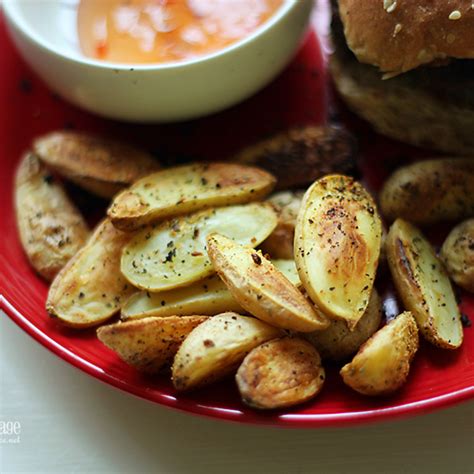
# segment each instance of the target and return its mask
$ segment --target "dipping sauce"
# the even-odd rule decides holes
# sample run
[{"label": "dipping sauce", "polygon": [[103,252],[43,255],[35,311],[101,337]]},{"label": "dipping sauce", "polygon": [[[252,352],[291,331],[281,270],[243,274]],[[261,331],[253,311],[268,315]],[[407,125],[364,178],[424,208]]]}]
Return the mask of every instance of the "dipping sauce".
[{"label": "dipping sauce", "polygon": [[285,0],[80,0],[78,12],[78,29],[80,45],[84,54],[92,58],[107,61],[129,63],[159,63],[186,60],[201,56],[221,49],[247,36],[272,16]]}]

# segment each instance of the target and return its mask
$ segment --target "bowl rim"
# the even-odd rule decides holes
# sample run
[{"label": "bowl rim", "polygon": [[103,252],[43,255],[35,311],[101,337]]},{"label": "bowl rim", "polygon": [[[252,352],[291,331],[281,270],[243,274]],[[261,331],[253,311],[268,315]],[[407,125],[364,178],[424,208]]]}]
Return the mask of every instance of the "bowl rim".
[{"label": "bowl rim", "polygon": [[30,27],[28,23],[20,13],[17,5],[19,0],[3,0],[2,4],[6,19],[10,27],[15,27],[26,37],[42,49],[67,61],[98,69],[107,69],[114,72],[123,71],[153,71],[184,68],[199,63],[203,63],[217,59],[225,55],[236,51],[256,41],[267,32],[272,29],[300,4],[311,0],[283,0],[283,2],[273,15],[262,24],[249,35],[223,48],[211,53],[187,60],[164,62],[166,63],[122,63],[96,60],[89,58],[82,54],[73,52],[68,54],[58,49],[56,45],[43,37]]}]

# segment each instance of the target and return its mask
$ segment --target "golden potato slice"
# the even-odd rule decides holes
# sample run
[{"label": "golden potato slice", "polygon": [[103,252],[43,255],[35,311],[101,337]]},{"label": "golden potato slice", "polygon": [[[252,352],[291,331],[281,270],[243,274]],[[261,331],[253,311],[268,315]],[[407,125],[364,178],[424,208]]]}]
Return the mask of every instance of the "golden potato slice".
[{"label": "golden potato slice", "polygon": [[182,391],[192,389],[209,383],[230,374],[237,368],[248,352],[265,341],[281,336],[281,331],[259,320],[230,312],[218,315],[209,319],[194,329],[186,338],[180,347],[175,357],[172,369],[173,384],[177,390]]},{"label": "golden potato slice", "polygon": [[462,344],[463,332],[460,313],[452,287],[443,265],[437,257],[432,247],[418,229],[402,219],[397,219],[392,225],[388,234],[386,244],[387,259],[394,283],[406,309],[412,312],[423,336],[434,345],[448,349],[456,349]]},{"label": "golden potato slice", "polygon": [[109,216],[116,227],[125,230],[132,230],[149,223],[207,208],[246,203],[259,200],[265,196],[274,188],[275,178],[265,171],[252,167],[229,163],[197,163],[163,170],[145,177],[126,190],[116,196],[108,211]]},{"label": "golden potato slice", "polygon": [[62,131],[56,131],[40,137],[35,140],[33,146],[35,153],[52,169],[92,193],[109,199],[119,191],[139,178],[159,169],[159,165],[150,154],[122,142],[82,132]]},{"label": "golden potato slice", "polygon": [[458,225],[450,232],[443,245],[441,251],[441,258],[445,265],[447,271],[452,280],[458,285],[468,291],[474,293],[474,219],[470,219]]},{"label": "golden potato slice", "polygon": [[298,218],[295,233],[295,260],[302,283],[311,298],[323,312],[333,317],[346,320],[350,330],[354,328],[366,309],[372,289],[379,257],[381,244],[382,226],[374,201],[366,190],[358,183],[351,178],[339,175],[331,175],[316,181],[306,192]]},{"label": "golden potato slice", "polygon": [[278,214],[278,225],[272,233],[261,245],[262,251],[269,254],[272,258],[281,259],[294,259],[294,234],[297,216],[300,208],[304,192],[300,191],[293,192],[291,191],[284,191],[273,195],[268,200],[275,208]]},{"label": "golden potato slice", "polygon": [[160,318],[148,318],[135,321],[130,321],[103,326],[97,329],[97,335],[100,341],[119,355],[122,360],[142,372],[155,373],[172,363],[173,358],[182,342],[192,330],[208,318],[204,316],[190,316],[184,317],[173,316]]},{"label": "golden potato slice", "polygon": [[125,279],[120,272],[120,255],[123,247],[130,239],[130,235],[117,230],[108,219],[104,219],[98,226],[87,243],[67,264],[58,274],[50,287],[46,303],[46,310],[51,316],[56,317],[63,323],[69,326],[80,328],[95,326],[105,321],[119,311],[122,304],[135,290]]},{"label": "golden potato slice", "polygon": [[331,320],[330,326],[326,330],[304,334],[304,337],[313,344],[323,359],[327,359],[337,361],[343,360],[356,353],[362,344],[379,329],[382,319],[382,302],[377,292],[374,287],[371,294],[368,306],[364,314],[360,319],[355,328],[351,331],[344,320]]},{"label": "golden potato slice", "polygon": [[60,183],[56,181],[34,154],[28,152],[23,157],[17,171],[15,183],[15,201],[17,224],[22,245],[25,252],[31,264],[39,274],[47,280],[52,280],[70,259],[85,243],[89,235],[89,230],[82,216],[66,195]]},{"label": "golden potato slice", "polygon": [[292,284],[298,288],[302,287],[302,284],[298,274],[295,261],[292,259],[272,259],[271,262]]},{"label": "golden potato slice", "polygon": [[241,243],[256,246],[268,236],[276,225],[276,214],[269,205],[261,203],[254,203],[245,205],[206,210],[187,216],[183,216],[163,223],[156,227],[149,227],[136,234],[123,250],[121,262],[121,271],[130,282],[141,289],[157,292],[185,286],[211,275],[214,271],[206,251],[206,238],[210,233],[219,232]]},{"label": "golden potato slice", "polygon": [[195,315],[193,314],[214,315],[228,311],[234,311],[243,312],[242,307],[238,304],[222,281],[216,274],[203,280],[194,283],[189,286],[156,293],[144,292],[144,291],[136,293],[129,298],[122,309],[121,316],[122,319],[132,319],[145,318],[150,316]]},{"label": "golden potato slice", "polygon": [[345,173],[350,174],[355,168],[355,153],[356,149],[354,137],[343,128],[332,126],[310,126],[287,130],[246,148],[230,159],[234,161],[255,165],[267,170],[277,177],[277,189],[284,189],[306,185],[327,174],[334,173]]},{"label": "golden potato slice", "polygon": [[365,395],[384,395],[389,394],[400,388],[407,380],[411,362],[418,348],[419,343],[417,325],[411,313],[408,311],[401,314],[373,335],[360,349],[351,362],[347,364],[341,369],[340,373],[345,383],[358,392]]},{"label": "golden potato slice", "polygon": [[315,348],[305,340],[299,338],[283,337],[285,338],[274,339],[255,348],[247,355],[238,370],[236,376],[236,380],[243,402],[254,408],[263,409],[277,409],[291,406],[305,402],[317,395],[322,389],[325,378],[325,371],[321,364],[321,359]]},{"label": "golden potato slice", "polygon": [[420,225],[432,224],[444,220],[457,220],[474,216],[474,159],[467,158],[465,159],[442,159],[417,162],[399,169],[385,182],[380,195],[380,208],[383,215],[389,220],[394,220],[399,217]]},{"label": "golden potato slice", "polygon": [[307,300],[297,288],[268,260],[261,253],[248,246],[242,246],[221,235],[213,234],[208,237],[207,249],[213,266],[236,300],[244,309],[258,318],[276,327],[304,332],[308,332],[325,328],[329,323],[327,319],[313,309]]},{"label": "golden potato slice", "polygon": [[[135,319],[153,316],[194,315],[194,314],[213,315],[229,311],[244,312],[243,308],[236,301],[224,283],[216,274],[203,280],[194,283],[186,287],[155,293],[143,291],[135,293],[127,300],[122,308],[121,319]],[[296,285],[300,284],[294,261],[288,260],[280,260],[273,262],[292,283]]]}]

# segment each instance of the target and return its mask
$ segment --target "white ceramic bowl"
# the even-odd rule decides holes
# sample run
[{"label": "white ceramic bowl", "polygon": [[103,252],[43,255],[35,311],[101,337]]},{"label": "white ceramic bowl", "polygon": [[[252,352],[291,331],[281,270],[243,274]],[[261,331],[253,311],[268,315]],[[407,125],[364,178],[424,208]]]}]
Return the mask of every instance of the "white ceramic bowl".
[{"label": "white ceramic bowl", "polygon": [[28,63],[51,88],[71,102],[94,113],[111,118],[130,121],[174,121],[194,118],[215,112],[235,104],[252,95],[275,77],[290,60],[305,33],[313,4],[313,0],[286,0],[273,16],[251,35],[213,54],[189,61],[151,65],[108,63],[90,59],[81,54],[78,44],[75,19],[78,0],[4,0],[3,4],[8,26],[15,44]]}]

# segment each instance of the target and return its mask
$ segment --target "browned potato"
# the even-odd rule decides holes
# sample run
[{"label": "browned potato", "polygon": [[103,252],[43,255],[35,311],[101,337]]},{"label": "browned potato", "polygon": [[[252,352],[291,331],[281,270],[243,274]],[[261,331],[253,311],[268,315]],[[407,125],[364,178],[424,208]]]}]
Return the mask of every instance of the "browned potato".
[{"label": "browned potato", "polygon": [[265,341],[282,336],[281,331],[257,319],[243,316],[229,312],[212,317],[194,329],[186,338],[180,347],[175,357],[172,369],[172,377],[175,388],[180,391],[189,390],[209,383],[230,374],[237,368],[248,352]]},{"label": "browned potato", "polygon": [[355,138],[344,129],[333,126],[308,126],[301,128],[295,128],[277,134],[260,142],[248,147],[231,158],[234,161],[255,165],[267,170],[277,177],[277,189],[287,189],[293,187],[302,187],[327,174],[336,173],[351,174],[355,168]]},{"label": "browned potato", "polygon": [[368,192],[352,178],[340,175],[331,175],[316,181],[307,191],[304,196],[295,231],[295,260],[302,283],[309,296],[324,313],[335,318],[344,319],[352,331],[365,312],[372,289],[380,253],[382,226],[374,201]]},{"label": "browned potato", "polygon": [[152,156],[145,152],[122,142],[81,132],[63,131],[57,131],[37,138],[33,144],[34,151],[50,168],[92,193],[109,199],[119,191],[139,178],[157,170],[159,166]]},{"label": "browned potato", "polygon": [[133,230],[149,223],[184,214],[208,208],[246,203],[259,200],[265,196],[274,188],[275,178],[268,173],[258,168],[229,163],[197,163],[163,170],[145,177],[135,183],[129,188],[116,196],[108,211],[109,216],[116,227],[125,230]]},{"label": "browned potato", "polygon": [[109,325],[98,328],[97,335],[100,341],[119,355],[122,360],[142,372],[154,373],[171,364],[173,358],[182,342],[193,329],[206,320],[207,316],[189,316],[183,317],[172,316],[157,318],[153,317]]},{"label": "browned potato", "polygon": [[385,182],[380,195],[380,206],[382,214],[389,220],[394,220],[399,217],[420,225],[432,224],[444,220],[458,220],[474,216],[474,159],[467,158],[465,159],[442,159],[417,162],[399,169]]},{"label": "browned potato", "polygon": [[213,234],[208,237],[207,250],[214,268],[229,289],[235,299],[244,309],[258,318],[274,326],[284,329],[306,332],[323,329],[328,326],[329,322],[324,316],[314,310],[299,290],[268,260],[261,253],[248,246],[243,246],[219,234]]},{"label": "browned potato", "polygon": [[84,328],[98,325],[108,319],[120,310],[122,303],[136,290],[125,280],[120,271],[120,257],[123,246],[129,241],[130,235],[117,230],[108,219],[104,219],[98,226],[85,246],[80,250],[74,256],[58,274],[50,287],[46,303],[46,310],[53,317],[57,317],[65,325],[78,328]]},{"label": "browned potato", "polygon": [[272,409],[283,408],[305,402],[318,394],[324,385],[325,371],[321,364],[320,356],[313,346],[303,339],[285,337],[267,342],[253,349],[245,358],[236,375],[236,382],[243,400],[249,406],[260,409]]},{"label": "browned potato", "polygon": [[457,349],[463,342],[463,332],[460,313],[452,287],[443,265],[436,255],[430,244],[418,229],[402,219],[398,219],[392,224],[387,237],[386,246],[387,258],[394,283],[406,309],[412,312],[423,335],[427,340],[437,346],[448,349]]},{"label": "browned potato", "polygon": [[39,274],[48,280],[52,280],[68,261],[85,243],[89,235],[89,230],[82,216],[69,199],[62,187],[33,153],[28,152],[24,156],[17,171],[15,185],[15,200],[17,223],[22,245],[32,265]]},{"label": "browned potato", "polygon": [[460,224],[454,228],[448,236],[443,245],[441,251],[441,257],[449,275],[456,284],[468,291],[474,293],[474,219],[470,219]]},{"label": "browned potato", "polygon": [[278,216],[278,225],[269,237],[262,243],[261,248],[264,253],[268,253],[272,258],[279,259],[294,259],[294,253],[293,246],[294,238],[294,234],[297,216],[300,208],[304,192],[300,191],[283,191],[273,195],[268,200],[276,209]]},{"label": "browned potato", "polygon": [[340,372],[345,383],[358,392],[365,395],[387,395],[400,388],[407,380],[411,362],[418,348],[419,341],[417,325],[411,313],[407,311],[400,315],[374,334],[360,349],[352,361],[344,366]]},{"label": "browned potato", "polygon": [[331,360],[340,361],[345,359],[357,352],[362,344],[379,329],[382,319],[382,305],[381,300],[377,292],[374,288],[370,297],[369,303],[365,312],[352,331],[348,327],[345,321],[341,320],[331,320],[330,326],[324,330],[305,334],[304,337],[315,346],[322,358]]}]

